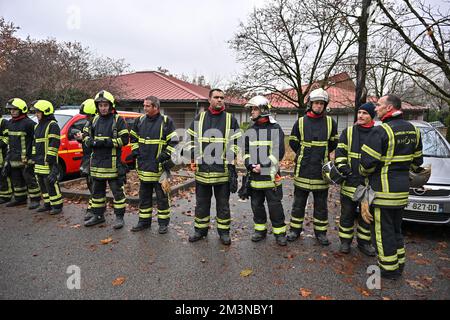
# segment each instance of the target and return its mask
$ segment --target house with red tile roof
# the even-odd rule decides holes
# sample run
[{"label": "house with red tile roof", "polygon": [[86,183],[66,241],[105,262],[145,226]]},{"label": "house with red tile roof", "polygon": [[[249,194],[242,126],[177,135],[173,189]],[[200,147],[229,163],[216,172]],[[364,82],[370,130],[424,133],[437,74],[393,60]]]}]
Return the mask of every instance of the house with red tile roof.
[{"label": "house with red tile roof", "polygon": [[[340,132],[347,127],[353,124],[354,120],[354,105],[356,88],[355,84],[349,75],[345,72],[330,77],[324,87],[328,94],[330,100],[328,106],[329,110],[328,114],[334,118],[338,125],[338,131]],[[293,104],[278,94],[267,95],[271,103],[275,110],[277,120],[285,132],[289,134],[298,116],[299,109]],[[401,106],[404,111],[406,119],[413,120],[423,120],[424,114],[428,109],[428,107],[418,106],[414,106],[404,101]],[[284,93],[296,100],[296,91],[292,89],[284,91]],[[313,84],[311,90],[316,89],[320,87],[320,81]],[[378,100],[374,97],[369,97],[368,100],[374,102]],[[306,90],[308,85],[304,85],[301,90]]]},{"label": "house with red tile roof", "polygon": [[[209,106],[208,99],[210,88],[195,85],[157,71],[143,71],[118,76],[113,79],[114,86],[120,88],[120,93],[116,96],[121,110],[143,112],[143,100],[149,96],[155,96],[159,98],[161,102],[161,112],[166,115],[170,116],[174,121],[177,128],[187,128],[190,124],[198,112],[203,110]],[[226,104],[228,109],[232,112],[238,111],[237,120],[242,121],[246,119],[240,119],[242,107],[245,102],[234,98],[226,97]]]}]

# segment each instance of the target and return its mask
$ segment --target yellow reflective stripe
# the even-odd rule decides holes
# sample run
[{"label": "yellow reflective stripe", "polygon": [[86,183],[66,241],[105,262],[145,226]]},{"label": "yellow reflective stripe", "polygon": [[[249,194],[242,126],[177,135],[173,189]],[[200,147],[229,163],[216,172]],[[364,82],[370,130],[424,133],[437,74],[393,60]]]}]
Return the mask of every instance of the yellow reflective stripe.
[{"label": "yellow reflective stripe", "polygon": [[290,225],[292,228],[301,229],[303,226],[303,224],[298,224],[291,222],[290,221]]},{"label": "yellow reflective stripe", "polygon": [[194,223],[194,227],[201,229],[209,228],[209,223],[204,224]]},{"label": "yellow reflective stripe", "polygon": [[139,211],[143,213],[145,213],[152,212],[153,210],[153,208],[151,207],[149,208],[139,208]]},{"label": "yellow reflective stripe", "polygon": [[108,173],[112,173],[116,172],[116,169],[114,168],[105,168],[91,167],[91,171],[95,172]]},{"label": "yellow reflective stripe", "polygon": [[339,164],[344,165],[346,164],[347,160],[347,158],[345,157],[338,157],[335,159],[335,163],[339,165]]},{"label": "yellow reflective stripe", "polygon": [[269,157],[268,157],[274,165],[277,165],[278,163],[278,161],[274,155],[269,155]]},{"label": "yellow reflective stripe", "polygon": [[126,134],[130,133],[129,132],[128,129],[121,129],[123,130],[119,131],[118,135],[120,136]]},{"label": "yellow reflective stripe", "polygon": [[230,228],[230,225],[226,225],[220,224],[218,222],[217,227],[218,229],[227,230],[231,229]]},{"label": "yellow reflective stripe", "polygon": [[224,177],[214,178],[203,177],[196,175],[195,177],[196,181],[198,181],[205,184],[215,184],[226,183],[229,181],[229,177],[228,176]]},{"label": "yellow reflective stripe", "polygon": [[208,217],[201,218],[195,217],[195,221],[200,222],[209,222],[210,220],[210,216],[206,216]]},{"label": "yellow reflective stripe", "polygon": [[327,147],[328,145],[328,141],[317,141],[307,142],[303,141],[302,144],[303,145],[306,147]]},{"label": "yellow reflective stripe", "polygon": [[166,145],[166,141],[165,141],[158,139],[149,139],[139,138],[139,143],[145,144],[156,145]]},{"label": "yellow reflective stripe", "polygon": [[275,182],[271,181],[257,181],[251,180],[250,183],[250,185],[252,188],[259,189],[273,188],[277,186],[276,185]]},{"label": "yellow reflective stripe", "polygon": [[[200,142],[203,136],[203,123],[205,118],[206,112],[201,112],[198,125],[199,127],[198,139]],[[203,153],[203,144],[201,143],[199,143],[200,149],[200,154],[202,157]]]},{"label": "yellow reflective stripe", "polygon": [[266,224],[254,224],[254,229],[257,231],[263,231],[267,230]]},{"label": "yellow reflective stripe", "polygon": [[352,152],[348,152],[348,157],[350,158],[359,159],[361,158],[361,154],[360,153]]},{"label": "yellow reflective stripe", "polygon": [[139,139],[139,137],[137,133],[133,130],[131,130],[130,133],[130,135],[136,138],[137,139]]},{"label": "yellow reflective stripe", "polygon": [[35,138],[35,143],[44,143],[49,140],[46,138],[37,138],[36,140]]},{"label": "yellow reflective stripe", "polygon": [[9,136],[26,136],[26,132],[18,131],[9,131]]},{"label": "yellow reflective stripe", "polygon": [[409,193],[407,192],[375,192],[376,198],[385,198],[398,199],[402,199],[409,196]]},{"label": "yellow reflective stripe", "polygon": [[59,139],[61,138],[60,135],[54,134],[48,134],[48,139],[52,138],[60,140]]},{"label": "yellow reflective stripe", "polygon": [[189,128],[187,131],[188,134],[192,136],[197,136],[197,133],[191,129]]},{"label": "yellow reflective stripe", "polygon": [[354,226],[350,227],[344,227],[340,224],[339,223],[339,228],[343,230],[341,231],[348,232],[353,232],[354,230]]},{"label": "yellow reflective stripe", "polygon": [[301,224],[304,220],[304,218],[298,218],[291,216],[291,221],[300,222]]},{"label": "yellow reflective stripe", "polygon": [[289,137],[289,141],[294,141],[299,142],[299,140],[296,136],[290,135]]},{"label": "yellow reflective stripe", "polygon": [[170,216],[172,215],[168,214],[162,214],[158,213],[157,215],[158,219],[162,220],[166,219],[170,219]]},{"label": "yellow reflective stripe", "polygon": [[380,256],[384,256],[384,251],[382,242],[381,225],[381,212],[380,208],[376,207],[374,209],[374,213],[375,233],[375,237],[378,255]]},{"label": "yellow reflective stripe", "polygon": [[412,161],[414,157],[414,155],[412,154],[408,155],[401,155],[390,157],[381,157],[381,161],[390,162],[399,162]]},{"label": "yellow reflective stripe", "polygon": [[240,138],[242,136],[242,132],[240,131],[238,131],[238,132],[230,137],[230,140],[234,140]]},{"label": "yellow reflective stripe", "polygon": [[381,160],[381,154],[371,148],[365,144],[364,144],[361,149],[363,151],[370,155],[372,157],[378,160]]},{"label": "yellow reflective stripe", "polygon": [[224,143],[228,140],[224,138],[210,137],[203,137],[198,139],[199,142],[208,143]]},{"label": "yellow reflective stripe", "polygon": [[375,205],[391,207],[397,207],[406,206],[408,202],[408,198],[400,199],[379,199],[375,198],[373,202],[374,206]]},{"label": "yellow reflective stripe", "polygon": [[277,234],[275,235],[286,233],[286,226],[282,226],[284,227],[272,227],[273,233],[273,234]]},{"label": "yellow reflective stripe", "polygon": [[171,146],[167,146],[166,149],[167,150],[171,153],[173,153],[177,150]]},{"label": "yellow reflective stripe", "polygon": [[389,192],[389,187],[388,172],[390,163],[391,163],[389,159],[391,159],[394,157],[395,139],[394,134],[390,126],[386,124],[382,124],[382,126],[386,132],[388,136],[388,147],[386,155],[386,161],[381,171],[381,177],[382,191],[385,192]]},{"label": "yellow reflective stripe", "polygon": [[348,151],[348,147],[349,148],[347,144],[343,143],[338,143],[337,148],[340,148],[345,150]]},{"label": "yellow reflective stripe", "polygon": [[222,219],[218,218],[216,219],[218,223],[224,224],[229,223],[231,222],[231,218],[227,219]]},{"label": "yellow reflective stripe", "polygon": [[167,134],[166,141],[167,141],[171,140],[173,137],[177,137],[178,136],[176,132],[175,131],[173,132],[168,135]]}]

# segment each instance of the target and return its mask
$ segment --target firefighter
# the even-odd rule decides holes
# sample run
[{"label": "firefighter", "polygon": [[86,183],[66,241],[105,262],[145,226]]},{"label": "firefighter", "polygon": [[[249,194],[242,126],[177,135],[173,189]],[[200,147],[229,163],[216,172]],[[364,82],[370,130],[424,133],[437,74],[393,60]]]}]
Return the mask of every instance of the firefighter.
[{"label": "firefighter", "polygon": [[370,186],[375,192],[375,197],[367,217],[362,216],[367,220],[373,219],[371,226],[372,238],[377,251],[378,259],[378,264],[381,270],[381,276],[387,279],[396,280],[401,276],[405,263],[405,250],[401,227],[404,208],[407,204],[409,192],[409,170],[417,171],[423,162],[421,137],[419,129],[403,119],[403,113],[401,109],[401,100],[394,95],[386,95],[379,99],[375,109],[378,117],[382,121],[382,125],[373,128],[361,149],[360,173],[368,177]]},{"label": "firefighter", "polygon": [[43,212],[50,211],[51,216],[62,212],[63,202],[58,181],[58,151],[60,144],[60,129],[54,116],[54,108],[51,102],[44,100],[37,100],[31,104],[30,110],[35,110],[38,122],[35,127],[34,132],[33,150],[32,151],[35,173],[41,191],[44,204],[42,207],[38,208],[37,212]]},{"label": "firefighter", "polygon": [[314,197],[314,229],[315,235],[319,243],[324,246],[329,245],[329,241],[326,236],[328,225],[328,212],[327,207],[328,189],[328,185],[322,176],[322,166],[328,162],[329,154],[334,151],[338,143],[337,128],[337,124],[330,116],[326,116],[325,112],[329,99],[327,92],[324,89],[321,88],[311,91],[308,100],[308,108],[305,116],[299,118],[294,125],[289,140],[290,146],[296,154],[295,164],[296,162],[294,182],[295,188],[293,205],[290,224],[290,229],[287,238],[288,241],[296,241],[302,232],[306,206],[309,193],[312,192]]},{"label": "firefighter", "polygon": [[[190,138],[191,162],[191,169],[195,171],[196,189],[196,202],[194,232],[189,238],[189,242],[194,242],[206,237],[209,229],[211,200],[213,190],[216,199],[217,223],[217,230],[222,244],[231,245],[230,230],[231,217],[229,202],[230,192],[236,192],[234,159],[238,151],[238,140],[242,135],[237,121],[231,114],[225,111],[224,92],[219,89],[212,89],[209,93],[209,108],[205,111],[199,113],[191,124],[187,132]],[[229,188],[231,180],[233,188]]]},{"label": "firefighter", "polygon": [[[0,170],[1,172],[5,164],[5,160],[7,152],[8,146],[8,120],[3,119],[0,112]],[[6,203],[10,201],[12,197],[12,189],[11,180],[8,174],[3,177],[3,175],[0,175],[0,204]],[[7,172],[5,170],[5,175]]]},{"label": "firefighter", "polygon": [[246,107],[251,108],[251,119],[255,122],[246,132],[244,137],[245,141],[245,156],[244,154],[245,165],[250,174],[250,189],[251,205],[253,213],[254,227],[255,231],[251,238],[252,241],[257,242],[262,240],[266,237],[267,231],[267,217],[264,202],[267,201],[268,208],[274,236],[278,245],[282,246],[286,246],[287,242],[286,237],[286,229],[284,212],[281,200],[283,196],[279,166],[279,162],[284,156],[285,151],[284,144],[284,134],[280,126],[271,116],[270,110],[271,106],[268,100],[262,96],[255,96],[247,102]]},{"label": "firefighter", "polygon": [[92,212],[92,206],[93,180],[90,174],[90,161],[92,150],[92,148],[87,146],[85,143],[82,143],[84,136],[85,138],[88,134],[89,123],[91,123],[97,112],[94,99],[87,99],[81,104],[79,113],[86,116],[87,122],[83,128],[83,132],[79,132],[73,137],[82,144],[83,154],[80,167],[80,175],[86,178],[86,183],[91,196],[89,200],[87,209],[84,217],[84,221],[87,221],[91,219],[93,215]]},{"label": "firefighter", "polygon": [[336,152],[335,164],[342,175],[346,177],[341,186],[341,212],[339,226],[339,236],[341,243],[340,248],[340,252],[347,254],[351,249],[351,245],[354,234],[355,220],[359,221],[356,232],[358,247],[360,251],[369,256],[375,256],[375,251],[371,244],[371,238],[370,227],[363,219],[358,209],[359,203],[352,200],[355,192],[358,185],[365,185],[365,178],[359,174],[359,165],[362,145],[367,141],[367,137],[374,126],[375,110],[375,106],[371,101],[360,106],[358,110],[357,120],[355,124],[343,130],[340,137]]},{"label": "firefighter", "polygon": [[9,121],[8,128],[8,137],[9,141],[8,150],[4,167],[2,173],[4,177],[10,174],[14,192],[14,200],[6,204],[7,208],[27,204],[27,195],[31,199],[28,208],[31,210],[38,208],[40,205],[40,190],[34,174],[34,167],[32,159],[32,149],[35,123],[27,116],[29,109],[25,101],[19,98],[12,98],[7,103],[6,108],[9,109],[12,117]]},{"label": "firefighter", "polygon": [[115,100],[112,94],[102,89],[95,97],[95,102],[97,113],[92,122],[87,124],[86,134],[83,140],[87,147],[92,149],[90,172],[93,180],[92,209],[93,216],[83,224],[87,227],[105,222],[104,214],[106,209],[106,183],[108,183],[114,198],[113,206],[116,219],[113,229],[121,229],[124,225],[124,217],[126,205],[126,200],[124,192],[124,183],[126,175],[126,170],[121,161],[121,147],[129,143],[129,134],[125,121],[117,114],[116,109]]},{"label": "firefighter", "polygon": [[131,133],[132,153],[126,160],[137,159],[137,171],[140,182],[139,196],[140,200],[139,207],[139,220],[136,226],[130,231],[137,232],[151,227],[153,205],[152,203],[153,191],[155,192],[157,201],[157,212],[159,228],[159,233],[163,234],[167,233],[170,220],[170,206],[169,195],[163,189],[159,181],[164,170],[168,170],[171,162],[171,156],[178,142],[178,138],[173,120],[169,117],[160,113],[160,101],[157,97],[151,96],[145,99],[143,104],[145,114],[135,120]]}]

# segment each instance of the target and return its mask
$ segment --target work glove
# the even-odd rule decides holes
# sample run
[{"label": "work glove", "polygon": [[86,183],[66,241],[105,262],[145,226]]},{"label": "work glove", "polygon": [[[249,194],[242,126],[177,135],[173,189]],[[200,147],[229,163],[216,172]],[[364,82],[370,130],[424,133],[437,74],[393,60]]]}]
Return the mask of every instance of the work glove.
[{"label": "work glove", "polygon": [[369,204],[368,200],[366,198],[361,201],[361,215],[363,219],[366,223],[370,225],[373,220],[373,217],[371,213],[370,214]]},{"label": "work glove", "polygon": [[352,174],[352,170],[351,170],[350,166],[346,165],[343,166],[338,168],[339,172],[344,176],[347,177],[351,175]]},{"label": "work glove", "polygon": [[162,151],[156,160],[158,164],[159,163],[163,163],[171,159],[171,157],[167,152],[163,151]]},{"label": "work glove", "polygon": [[47,179],[48,179],[49,184],[51,185],[55,184],[58,178],[58,172],[59,174],[58,166],[55,164],[51,166],[50,174],[49,174]]},{"label": "work glove", "polygon": [[237,174],[235,165],[229,164],[228,165],[229,174],[230,192],[232,193],[236,193],[238,188],[238,176]]}]

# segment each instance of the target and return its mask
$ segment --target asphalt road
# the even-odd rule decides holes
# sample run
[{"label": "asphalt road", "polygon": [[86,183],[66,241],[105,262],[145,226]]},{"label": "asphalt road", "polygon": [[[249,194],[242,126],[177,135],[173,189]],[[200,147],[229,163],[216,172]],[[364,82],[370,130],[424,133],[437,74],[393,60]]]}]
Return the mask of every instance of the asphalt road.
[{"label": "asphalt road", "polygon": [[[301,239],[284,247],[279,247],[271,234],[261,243],[251,243],[252,215],[249,202],[240,202],[234,194],[231,199],[232,217],[232,245],[227,247],[220,244],[216,230],[212,228],[207,239],[193,244],[187,241],[188,234],[192,231],[195,197],[187,191],[173,199],[173,216],[169,233],[158,235],[156,220],[150,230],[134,234],[129,230],[138,221],[137,208],[128,207],[125,229],[112,230],[113,210],[108,208],[106,225],[89,228],[82,227],[82,219],[86,206],[84,202],[66,200],[63,214],[56,216],[31,212],[26,207],[10,208],[0,207],[0,299],[183,299],[195,300],[262,299],[302,300],[317,299],[433,299],[450,300],[450,228],[446,227],[404,224],[407,258],[404,276],[397,282],[381,282],[381,289],[370,289],[366,286],[368,266],[376,264],[376,260],[363,255],[354,247],[350,255],[343,255],[338,252],[339,244],[335,220],[339,207],[338,194],[331,192],[329,201],[330,217],[329,239],[333,242],[329,247],[320,247],[314,239],[311,219],[307,218]],[[284,205],[287,222],[292,205],[293,182],[289,179],[284,182]],[[80,267],[80,289],[68,289],[67,282],[73,283],[73,270],[67,274],[69,266]],[[105,245],[100,241],[109,238],[113,240]],[[307,213],[312,214],[310,204]]]}]

